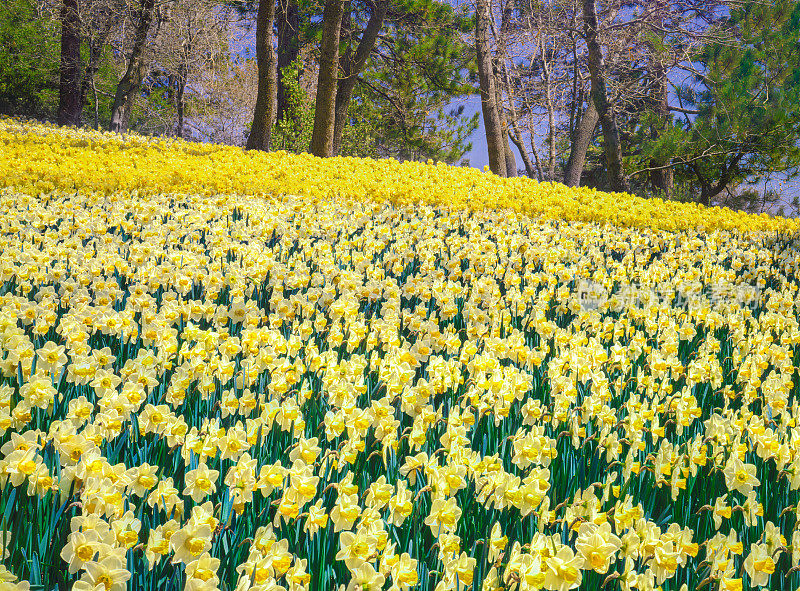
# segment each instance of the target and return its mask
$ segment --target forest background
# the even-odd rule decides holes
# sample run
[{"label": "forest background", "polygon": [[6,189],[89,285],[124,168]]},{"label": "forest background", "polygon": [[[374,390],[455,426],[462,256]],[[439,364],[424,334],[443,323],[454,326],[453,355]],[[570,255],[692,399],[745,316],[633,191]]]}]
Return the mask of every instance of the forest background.
[{"label": "forest background", "polygon": [[800,206],[797,176],[800,171],[800,2],[787,0],[482,0],[442,2],[437,0],[5,0],[0,7],[0,113],[122,133],[127,131],[244,146],[250,149],[308,152],[325,157],[336,155],[446,162],[455,165],[486,166],[500,176],[526,175],[535,179],[748,210],[797,215]]}]

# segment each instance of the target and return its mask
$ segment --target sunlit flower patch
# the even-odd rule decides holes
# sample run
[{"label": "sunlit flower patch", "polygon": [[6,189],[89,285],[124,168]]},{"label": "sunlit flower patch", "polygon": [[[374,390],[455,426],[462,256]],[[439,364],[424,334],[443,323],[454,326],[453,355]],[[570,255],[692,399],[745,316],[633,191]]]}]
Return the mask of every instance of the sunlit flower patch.
[{"label": "sunlit flower patch", "polygon": [[[0,174],[10,188],[0,190],[0,532],[2,589],[364,590],[537,589],[796,589],[800,584],[798,379],[798,247],[792,222],[675,205],[645,225],[638,216],[654,205],[629,197],[632,207],[617,214],[625,227],[585,221],[610,219],[602,206],[622,197],[599,196],[593,210],[585,192],[505,180],[502,187],[540,187],[511,210],[497,192],[470,209],[460,191],[471,181],[479,193],[498,179],[445,167],[242,153],[236,150],[51,129],[4,121]],[[588,208],[567,213],[559,194],[571,194]],[[677,222],[733,229],[666,231]],[[453,180],[453,200],[443,195]]]},{"label": "sunlit flower patch", "polygon": [[259,195],[302,195],[306,200],[331,198],[359,202],[391,203],[398,206],[419,205],[478,210],[508,208],[518,213],[555,220],[607,223],[627,227],[649,227],[667,230],[751,230],[793,233],[800,228],[798,220],[740,213],[724,208],[708,208],[697,204],[645,199],[625,194],[610,194],[587,188],[571,188],[555,183],[540,183],[524,177],[505,179],[470,168],[408,162],[347,158],[319,159],[306,154],[247,152],[235,147],[193,143],[167,138],[155,138],[52,127],[0,118],[0,184],[33,195],[55,191],[98,191],[104,194],[140,194],[178,193],[210,196],[222,194]]}]

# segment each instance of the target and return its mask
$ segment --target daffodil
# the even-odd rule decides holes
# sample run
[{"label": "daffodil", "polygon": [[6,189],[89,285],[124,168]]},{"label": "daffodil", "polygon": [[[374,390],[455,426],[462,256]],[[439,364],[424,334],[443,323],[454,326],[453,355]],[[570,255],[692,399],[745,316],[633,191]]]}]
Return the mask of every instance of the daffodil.
[{"label": "daffodil", "polygon": [[173,551],[172,564],[180,563],[189,564],[211,548],[211,528],[206,524],[188,528],[182,528],[173,533],[169,539],[169,547]]},{"label": "daffodil", "polygon": [[730,456],[726,464],[724,471],[727,488],[732,491],[737,491],[746,496],[752,491],[754,486],[758,486],[761,482],[755,477],[756,467],[751,464],[746,464],[735,456]]},{"label": "daffodil", "polygon": [[348,569],[353,572],[367,562],[372,555],[377,553],[377,539],[371,535],[355,532],[342,532],[340,535],[340,549],[336,556],[337,560],[344,561]]},{"label": "daffodil", "polygon": [[576,556],[570,547],[563,546],[546,559],[546,568],[544,582],[545,588],[555,591],[567,591],[579,587],[582,581],[582,576],[581,569],[584,564],[584,559],[580,556]]},{"label": "daffodil", "polygon": [[345,591],[379,591],[383,586],[385,582],[385,577],[374,569],[371,564],[365,563],[360,566],[351,573],[351,578]]},{"label": "daffodil", "polygon": [[750,551],[744,561],[744,567],[750,579],[752,585],[759,587],[767,585],[771,575],[775,573],[776,565],[766,546],[762,544],[754,544],[751,545]]},{"label": "daffodil", "polygon": [[333,509],[330,514],[331,521],[334,523],[334,531],[337,532],[351,528],[360,514],[360,508],[357,502],[357,497],[353,495],[340,494]]},{"label": "daffodil", "polygon": [[433,501],[429,514],[424,523],[430,527],[433,534],[437,536],[441,533],[449,533],[454,531],[458,521],[461,517],[462,511],[458,506],[455,498],[444,499],[438,498]]},{"label": "daffodil", "polygon": [[400,589],[407,589],[413,587],[418,584],[417,560],[411,558],[408,553],[403,553],[395,563],[391,566],[391,573],[393,584]]},{"label": "daffodil", "polygon": [[84,568],[86,564],[96,558],[105,554],[110,550],[111,546],[104,542],[99,533],[94,530],[90,530],[86,532],[72,532],[68,537],[67,542],[61,549],[60,555],[63,560],[68,563],[68,571],[73,574]]},{"label": "daffodil", "polygon": [[219,477],[219,471],[209,469],[205,463],[200,463],[196,469],[188,471],[185,476],[185,487],[183,494],[192,498],[195,502],[199,502],[209,495],[213,494],[216,489],[216,483]]},{"label": "daffodil", "polygon": [[605,574],[608,570],[611,562],[615,559],[616,553],[620,548],[622,544],[621,540],[611,532],[611,524],[606,522],[599,526],[593,523],[583,523],[580,527],[575,545],[578,551],[584,560],[586,565],[601,574]]},{"label": "daffodil", "polygon": [[115,554],[111,554],[97,562],[93,561],[87,562],[84,566],[85,572],[83,576],[74,584],[73,588],[79,591],[95,591],[99,586],[107,591],[124,591],[127,586],[127,581],[131,578],[131,573],[124,567],[124,563],[121,557]]}]

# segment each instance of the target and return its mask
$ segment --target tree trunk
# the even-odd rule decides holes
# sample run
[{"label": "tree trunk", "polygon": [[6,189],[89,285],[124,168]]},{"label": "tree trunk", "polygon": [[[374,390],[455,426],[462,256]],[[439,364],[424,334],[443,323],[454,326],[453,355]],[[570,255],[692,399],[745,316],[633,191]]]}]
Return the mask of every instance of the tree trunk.
[{"label": "tree trunk", "polygon": [[81,85],[81,101],[84,106],[86,103],[88,94],[93,85],[95,76],[99,68],[99,61],[105,42],[104,38],[102,41],[95,39],[89,41],[88,62],[84,70]]},{"label": "tree trunk", "polygon": [[[655,111],[659,119],[658,125],[651,126],[651,138],[655,139],[670,126],[670,116],[668,100],[668,82],[666,74],[662,65],[656,61],[653,73],[656,82]],[[663,157],[651,160],[650,166],[657,169],[651,171],[650,179],[652,188],[654,192],[667,199],[671,199],[674,179],[673,169],[667,166],[672,158]]]},{"label": "tree trunk", "polygon": [[273,47],[273,28],[275,12],[275,0],[259,0],[256,31],[256,50],[258,74],[258,87],[253,122],[246,146],[248,150],[256,149],[268,151],[270,147],[271,131],[275,116],[275,109],[277,86],[277,76],[275,59]]},{"label": "tree trunk", "polygon": [[337,84],[339,43],[340,32],[345,0],[325,0],[323,15],[323,27],[320,54],[319,73],[317,86],[314,123],[310,148],[312,154],[321,157],[330,157],[333,152],[333,139],[335,119],[335,104]]},{"label": "tree trunk", "polygon": [[556,153],[556,136],[555,109],[552,97],[551,78],[549,68],[545,59],[543,59],[546,86],[545,90],[546,106],[548,117],[548,180],[555,183]]},{"label": "tree trunk", "polygon": [[[519,152],[525,168],[527,176],[531,178],[538,178],[532,162],[524,145],[518,119],[515,102],[515,98],[512,94],[511,85],[506,64],[501,64],[501,76],[500,80],[504,87],[505,92],[508,97],[508,101],[509,111],[507,119],[510,127],[507,132],[508,138],[517,148]],[[514,163],[515,171],[516,173],[516,163]]]},{"label": "tree trunk", "polygon": [[[514,177],[517,173],[516,161],[510,143],[510,136],[511,132],[503,99],[503,87],[500,76],[505,67],[505,62],[507,58],[507,45],[513,9],[513,4],[511,0],[506,0],[502,8],[501,25],[499,34],[496,38],[497,46],[496,50],[497,70],[493,69],[496,94],[496,103],[503,133],[503,146],[507,177]],[[496,35],[496,28],[491,26],[492,33]],[[491,19],[489,24],[494,25]]]},{"label": "tree trunk", "polygon": [[503,141],[505,157],[506,171],[506,177],[513,177],[517,176],[517,168],[515,156],[512,149],[510,140],[511,136],[511,131],[508,129],[504,129],[503,136]]},{"label": "tree trunk", "polygon": [[526,173],[529,178],[536,178],[536,172],[530,159],[523,143],[519,136],[518,127],[512,123],[513,131],[509,129],[508,135],[509,139],[515,144],[519,151],[525,167]]},{"label": "tree trunk", "polygon": [[276,120],[281,121],[286,117],[289,107],[288,102],[289,94],[287,81],[282,70],[298,59],[300,50],[299,25],[300,25],[298,0],[278,0],[278,6],[276,14],[277,28],[277,107]]},{"label": "tree trunk", "polygon": [[[572,91],[570,103],[569,128],[569,137],[572,138],[575,132],[575,126],[579,114],[579,110],[583,103],[583,88],[578,85],[579,68],[577,50],[577,44],[575,34],[571,35],[572,41],[573,68],[572,77]],[[575,28],[575,12],[573,12],[573,20],[572,27]]]},{"label": "tree trunk", "polygon": [[83,105],[81,93],[81,59],[80,48],[81,44],[80,29],[80,22],[78,8],[78,0],[63,0],[61,11],[62,30],[61,35],[61,43],[59,93],[59,103],[57,115],[58,125],[80,125]]},{"label": "tree trunk", "polygon": [[354,55],[349,54],[341,62],[344,77],[338,81],[335,102],[335,117],[332,154],[337,156],[340,150],[344,128],[347,122],[347,112],[357,80],[359,74],[363,69],[369,56],[373,51],[387,12],[389,4],[388,0],[378,0],[374,6],[368,22],[364,30]]},{"label": "tree trunk", "polygon": [[83,74],[81,85],[81,101],[83,106],[87,105],[89,91],[93,92],[94,98],[94,105],[95,117],[94,126],[96,130],[99,126],[99,111],[97,103],[97,96],[95,82],[95,77],[99,68],[99,64],[102,53],[109,35],[114,24],[114,19],[111,13],[104,10],[97,22],[93,23],[93,26],[96,30],[96,34],[88,37],[88,62]]},{"label": "tree trunk", "polygon": [[125,74],[118,84],[111,113],[110,131],[123,133],[128,130],[130,116],[135,98],[145,74],[146,65],[144,59],[144,53],[148,34],[153,18],[155,0],[143,0],[140,18],[135,32],[134,43]]},{"label": "tree trunk", "polygon": [[622,170],[622,158],[619,134],[613,109],[608,99],[602,50],[598,38],[598,23],[595,0],[583,0],[584,31],[586,40],[591,83],[591,95],[601,123],[604,141],[604,150],[609,180],[612,190],[618,192],[628,192],[628,184]]},{"label": "tree trunk", "polygon": [[502,137],[503,157],[505,165],[506,175],[508,177],[516,176],[516,163],[514,155],[512,151],[510,143],[509,128],[506,114],[503,106],[501,88],[495,76],[495,102],[500,120],[500,124],[502,131]]},{"label": "tree trunk", "polygon": [[176,121],[175,136],[181,138],[185,138],[185,88],[187,83],[188,73],[188,66],[185,60],[179,65],[178,74],[176,78],[175,104],[176,110]]},{"label": "tree trunk", "polygon": [[478,0],[476,10],[476,26],[475,41],[482,110],[486,135],[490,170],[499,176],[506,177],[506,162],[502,128],[496,100],[495,83],[493,72],[492,59],[488,44],[488,19],[490,18],[487,0]]},{"label": "tree trunk", "polygon": [[537,180],[541,183],[544,179],[544,175],[541,162],[536,145],[534,127],[532,124],[529,124],[529,139],[534,160],[537,172]]},{"label": "tree trunk", "polygon": [[733,177],[733,174],[739,162],[746,155],[742,151],[734,155],[730,163],[726,165],[716,184],[712,184],[701,172],[697,162],[693,163],[691,166],[697,177],[701,187],[700,203],[707,206],[712,206],[712,199],[724,191]]},{"label": "tree trunk", "polygon": [[579,186],[585,162],[587,152],[595,133],[599,117],[594,101],[590,99],[586,108],[577,123],[571,141],[570,154],[566,166],[564,178],[564,184],[572,187]]}]

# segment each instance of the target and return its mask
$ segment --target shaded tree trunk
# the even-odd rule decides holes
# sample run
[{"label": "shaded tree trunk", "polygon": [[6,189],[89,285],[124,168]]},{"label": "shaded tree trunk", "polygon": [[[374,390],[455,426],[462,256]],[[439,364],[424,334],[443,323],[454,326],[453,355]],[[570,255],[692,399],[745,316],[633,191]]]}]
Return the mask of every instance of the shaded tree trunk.
[{"label": "shaded tree trunk", "polygon": [[282,70],[298,59],[300,50],[300,41],[299,32],[300,26],[299,9],[297,0],[278,0],[278,5],[276,13],[277,31],[277,107],[276,120],[280,121],[285,118],[289,107],[288,102],[289,94],[287,81]]},{"label": "shaded tree trunk", "polygon": [[319,73],[317,86],[314,125],[312,135],[310,150],[313,155],[321,157],[328,157],[332,155],[335,118],[335,103],[337,86],[339,43],[340,33],[345,0],[326,0],[323,12],[323,27],[320,54]]},{"label": "shaded tree trunk", "polygon": [[622,170],[622,159],[620,138],[615,116],[608,99],[603,54],[598,38],[598,21],[596,10],[595,0],[583,0],[583,8],[584,31],[587,47],[588,60],[591,82],[591,95],[602,126],[606,164],[609,181],[613,191],[620,192],[628,191],[628,184]]},{"label": "shaded tree trunk", "polygon": [[[667,129],[670,124],[670,114],[668,100],[668,82],[663,66],[656,61],[653,73],[656,84],[654,100],[655,111],[659,119],[658,125],[651,126],[651,138],[656,139],[658,135]],[[655,169],[651,171],[650,178],[653,191],[668,199],[672,196],[674,178],[673,169],[669,166],[671,158],[663,157],[651,160],[650,166]]]},{"label": "shaded tree trunk", "polygon": [[517,176],[517,169],[516,160],[510,143],[511,133],[510,129],[504,129],[503,136],[503,141],[505,157],[506,171],[506,177],[513,177]]},{"label": "shaded tree trunk", "polygon": [[516,161],[510,143],[510,138],[508,120],[503,104],[501,86],[498,82],[498,79],[495,75],[494,79],[495,81],[496,103],[502,131],[502,137],[503,157],[505,165],[506,175],[508,177],[516,176]]},{"label": "shaded tree trunk", "polygon": [[[579,88],[578,82],[579,74],[579,68],[576,36],[571,34],[572,44],[573,68],[572,75],[572,90],[570,104],[569,127],[569,135],[571,139],[574,134],[580,107],[583,105],[583,88]],[[573,30],[576,27],[575,22],[575,12],[573,12],[572,25]]]},{"label": "shaded tree trunk", "polygon": [[81,100],[83,105],[87,105],[88,96],[94,85],[95,77],[99,68],[99,61],[105,42],[104,38],[102,41],[96,39],[89,42],[88,62],[83,74],[81,85]]},{"label": "shaded tree trunk", "polygon": [[[501,82],[508,97],[508,103],[509,111],[507,119],[510,127],[507,131],[507,137],[517,147],[524,165],[527,176],[531,178],[537,178],[535,169],[522,140],[522,134],[519,126],[518,115],[516,109],[515,98],[512,94],[510,79],[505,62],[500,65]],[[514,161],[514,171],[516,174],[516,164]]]},{"label": "shaded tree trunk", "polygon": [[555,110],[554,103],[552,99],[552,90],[550,70],[546,60],[543,55],[543,67],[545,78],[545,91],[546,107],[548,115],[548,181],[555,182],[556,154],[556,147]]},{"label": "shaded tree trunk", "polygon": [[[349,66],[352,62],[354,53],[353,40],[354,31],[353,26],[352,0],[344,0],[343,13],[339,41],[338,69],[339,73],[334,106],[334,122],[332,151],[331,155],[335,156],[339,154],[342,133],[347,121],[347,107],[352,96],[352,92],[355,86],[355,80],[350,81]],[[350,86],[348,94],[347,86]]]},{"label": "shaded tree trunk", "polygon": [[347,122],[347,113],[352,96],[359,74],[363,69],[369,56],[373,51],[387,12],[389,4],[388,0],[378,0],[373,7],[369,20],[362,34],[355,53],[349,52],[339,60],[343,75],[338,81],[335,100],[335,121],[334,125],[332,155],[338,155],[341,147],[343,132]]},{"label": "shaded tree trunk", "polygon": [[127,131],[131,113],[136,95],[140,88],[146,69],[144,55],[148,33],[153,19],[155,0],[143,0],[139,22],[135,31],[134,44],[128,61],[128,65],[125,74],[118,84],[111,113],[110,131],[120,133]]},{"label": "shaded tree trunk", "polygon": [[[528,116],[528,127],[529,141],[535,164],[537,175],[537,180],[541,183],[544,179],[544,175],[540,156],[539,155],[536,143],[536,132],[534,119]],[[531,112],[532,106],[527,95],[523,94],[523,106],[526,112]],[[517,136],[521,138],[520,134],[518,132]]]},{"label": "shaded tree trunk", "polygon": [[565,170],[564,179],[564,184],[572,187],[579,186],[589,146],[594,136],[599,119],[599,115],[595,106],[594,101],[590,98],[586,108],[575,126],[571,141],[570,152]]},{"label": "shaded tree trunk", "polygon": [[491,53],[488,44],[488,30],[489,8],[486,0],[478,0],[476,10],[476,24],[475,41],[482,110],[486,135],[490,170],[499,176],[507,177],[506,168],[506,157],[501,122],[498,109]]},{"label": "shaded tree trunk", "polygon": [[[185,129],[185,91],[188,75],[188,65],[185,59],[179,66],[176,81],[175,99],[176,115],[176,124],[175,133],[176,137],[185,138],[186,134]],[[187,46],[186,52],[190,53],[191,49]]]},{"label": "shaded tree trunk", "polygon": [[529,125],[529,139],[531,147],[532,154],[533,154],[537,172],[538,174],[537,180],[540,182],[544,180],[544,175],[541,160],[536,146],[535,135],[533,125]]},{"label": "shaded tree trunk", "polygon": [[704,176],[697,162],[692,163],[691,167],[695,174],[701,186],[700,203],[707,206],[712,206],[712,199],[724,191],[727,187],[733,177],[735,171],[738,164],[745,155],[742,151],[734,155],[730,163],[726,165],[719,179],[714,183]]},{"label": "shaded tree trunk", "polygon": [[246,145],[246,149],[270,150],[271,131],[275,116],[275,110],[277,86],[277,76],[273,42],[273,28],[275,13],[275,0],[259,0],[256,31],[256,48],[258,75],[258,88],[253,121]]},{"label": "shaded tree trunk", "polygon": [[520,138],[518,126],[516,122],[512,122],[512,130],[509,130],[508,135],[509,139],[514,143],[520,153],[526,172],[527,176],[531,178],[536,178],[536,172],[525,147],[524,144]]},{"label": "shaded tree trunk", "polygon": [[95,113],[94,124],[95,129],[99,129],[99,111],[97,103],[97,96],[95,84],[95,77],[99,69],[99,62],[114,23],[114,19],[109,10],[103,10],[99,18],[99,22],[92,23],[92,27],[97,33],[88,37],[88,62],[83,74],[81,86],[81,101],[84,106],[88,104],[88,95],[91,90],[94,96],[94,109]]},{"label": "shaded tree trunk", "polygon": [[500,83],[500,78],[501,72],[505,70],[505,62],[507,58],[507,45],[513,11],[513,1],[507,0],[503,6],[500,31],[498,40],[497,53],[497,59],[499,63],[497,72],[493,70],[495,78],[495,86],[497,93],[497,106],[500,117],[501,125],[503,132],[503,144],[505,153],[506,173],[508,177],[513,177],[517,175],[517,167],[515,157],[510,145],[511,132],[506,111],[503,100],[503,84]]},{"label": "shaded tree trunk", "polygon": [[78,0],[64,0],[61,9],[61,24],[62,22],[60,65],[59,74],[59,101],[57,119],[59,125],[80,125],[83,105],[81,89],[81,59],[80,48],[81,44],[80,27],[80,21],[78,9]]}]

